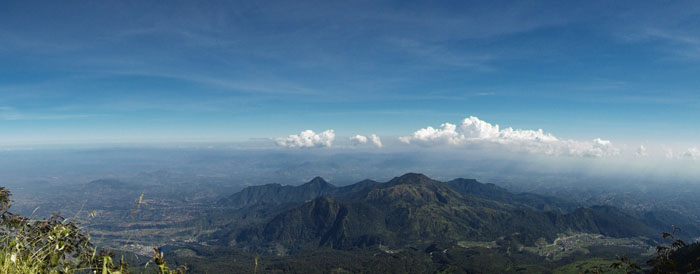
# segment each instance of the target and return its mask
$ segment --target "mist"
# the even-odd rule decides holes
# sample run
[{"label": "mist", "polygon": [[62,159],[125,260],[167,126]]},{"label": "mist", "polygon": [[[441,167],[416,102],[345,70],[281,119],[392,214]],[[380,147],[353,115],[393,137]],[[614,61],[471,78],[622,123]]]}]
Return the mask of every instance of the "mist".
[{"label": "mist", "polygon": [[400,144],[387,140],[384,148],[348,146],[341,143],[329,148],[288,149],[271,146],[257,147],[250,144],[199,144],[163,146],[112,146],[85,148],[45,148],[5,151],[0,152],[0,170],[3,174],[2,183],[9,186],[19,186],[26,182],[43,181],[53,184],[73,184],[106,177],[130,177],[143,172],[164,171],[201,176],[228,177],[237,184],[250,185],[269,183],[296,184],[305,182],[316,176],[321,176],[338,185],[350,184],[364,179],[387,180],[408,172],[420,172],[437,179],[446,180],[459,177],[470,178],[520,189],[545,185],[553,187],[588,186],[604,180],[606,186],[617,185],[622,186],[638,184],[683,184],[694,185],[700,176],[695,159],[658,157],[652,150],[645,158],[625,153],[608,157],[587,157],[541,154],[524,151],[514,151],[496,144],[460,147],[428,147]]}]

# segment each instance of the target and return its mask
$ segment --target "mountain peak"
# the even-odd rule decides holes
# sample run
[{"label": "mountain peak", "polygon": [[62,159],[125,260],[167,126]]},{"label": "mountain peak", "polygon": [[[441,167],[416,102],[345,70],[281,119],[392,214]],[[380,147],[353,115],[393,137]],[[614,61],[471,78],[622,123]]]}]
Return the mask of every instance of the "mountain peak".
[{"label": "mountain peak", "polygon": [[401,176],[397,177],[396,177],[389,181],[389,185],[406,184],[422,184],[432,182],[434,182],[434,180],[420,173],[407,173]]},{"label": "mountain peak", "polygon": [[327,181],[321,177],[319,176],[317,176],[313,178],[310,182],[322,182],[326,183]]},{"label": "mountain peak", "polygon": [[310,181],[301,185],[296,186],[275,184],[271,184],[248,187],[239,192],[232,195],[228,198],[222,200],[221,204],[237,207],[243,207],[258,203],[269,203],[276,204],[301,202],[316,198],[320,196],[329,194],[337,189],[337,187],[327,182],[322,177],[315,177]]},{"label": "mountain peak", "polygon": [[477,183],[482,184],[479,182],[475,179],[457,178],[449,182],[453,182],[456,184],[475,184]]},{"label": "mountain peak", "polygon": [[310,181],[304,184],[306,186],[315,186],[326,187],[330,187],[334,188],[335,186],[329,183],[321,177],[320,176],[316,176],[318,177],[315,177]]}]

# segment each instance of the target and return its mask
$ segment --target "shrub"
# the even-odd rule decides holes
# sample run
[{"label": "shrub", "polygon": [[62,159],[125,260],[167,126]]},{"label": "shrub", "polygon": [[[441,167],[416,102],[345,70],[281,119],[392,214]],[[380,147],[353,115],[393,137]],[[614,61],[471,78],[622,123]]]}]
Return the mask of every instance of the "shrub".
[{"label": "shrub", "polygon": [[[0,259],[0,273],[84,273],[125,274],[130,273],[127,262],[122,258],[115,263],[114,252],[98,251],[90,240],[89,234],[80,228],[78,223],[64,218],[58,215],[54,215],[47,219],[37,220],[28,218],[9,212],[11,204],[10,193],[7,189],[0,187]],[[161,254],[156,250],[153,260],[157,267],[157,272],[165,274],[176,273],[184,273],[183,269],[170,270]]]}]

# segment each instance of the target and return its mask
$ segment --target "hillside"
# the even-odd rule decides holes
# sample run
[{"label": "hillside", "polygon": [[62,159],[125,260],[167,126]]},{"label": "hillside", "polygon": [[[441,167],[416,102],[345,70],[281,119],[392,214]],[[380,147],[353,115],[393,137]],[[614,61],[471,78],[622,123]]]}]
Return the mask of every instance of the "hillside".
[{"label": "hillside", "polygon": [[322,177],[314,177],[311,181],[299,186],[283,186],[279,184],[269,184],[257,186],[250,186],[237,193],[218,202],[219,206],[227,206],[237,208],[241,208],[261,203],[276,204],[303,202],[310,200],[323,195],[329,194],[334,191],[337,187],[327,182]]},{"label": "hillside", "polygon": [[[328,247],[338,249],[382,245],[400,248],[412,246],[420,246],[436,242],[483,241],[492,241],[506,237],[515,242],[531,245],[541,238],[551,241],[561,233],[581,232],[598,234],[611,237],[654,236],[660,227],[672,225],[661,220],[641,221],[637,215],[607,206],[600,206],[576,209],[569,213],[560,213],[569,205],[555,199],[534,195],[512,194],[498,187],[461,179],[445,183],[431,179],[421,174],[409,173],[384,183],[368,184],[362,188],[352,185],[345,188],[353,192],[342,192],[335,188],[311,200],[273,216],[267,221],[230,234],[228,242],[234,246],[269,250],[282,248],[287,251],[293,251],[319,247]],[[554,204],[555,211],[536,210],[533,201]],[[281,201],[280,197],[271,197],[271,201]],[[295,188],[308,189],[307,184]],[[698,231],[692,226],[690,231]]]},{"label": "hillside", "polygon": [[515,204],[537,210],[544,211],[553,211],[561,213],[568,213],[580,206],[576,203],[565,201],[559,198],[546,196],[530,193],[522,193],[514,194],[505,189],[490,183],[485,184],[473,179],[468,179],[458,178],[445,183],[462,194],[475,196],[511,204]]},{"label": "hillside", "polygon": [[[75,185],[70,191],[99,198],[88,201],[88,208],[97,208],[99,216],[87,223],[92,235],[113,247],[144,255],[145,246],[162,247],[168,259],[179,265],[188,265],[196,273],[219,273],[230,268],[230,262],[238,260],[237,268],[244,272],[252,271],[254,258],[260,255],[261,265],[272,274],[294,271],[308,273],[327,273],[339,268],[357,272],[368,271],[390,273],[389,269],[413,269],[420,265],[425,271],[411,270],[415,273],[439,273],[456,267],[468,273],[483,272],[514,273],[523,268],[536,273],[582,261],[598,262],[597,257],[606,258],[607,265],[619,253],[642,259],[642,253],[648,251],[661,231],[668,231],[672,224],[681,226],[687,235],[700,235],[691,219],[673,212],[624,210],[609,206],[579,207],[557,198],[527,193],[514,193],[492,184],[484,184],[472,179],[458,179],[442,182],[417,173],[408,173],[385,182],[365,180],[350,185],[336,186],[318,177],[304,184],[293,186],[274,184],[248,187],[234,193],[215,196],[206,193],[196,200],[167,198],[172,194],[157,192],[162,182],[173,179],[151,180],[144,176],[134,179],[112,180],[94,180],[86,184]],[[206,188],[208,184],[200,184],[196,191],[223,192],[221,188]],[[145,192],[144,204],[136,211],[133,201]],[[140,242],[132,246],[119,241],[131,235]],[[113,225],[110,220],[124,220],[125,216],[129,218],[127,225]],[[61,197],[68,197],[65,190],[53,192]],[[108,205],[123,205],[119,209]],[[411,271],[393,271],[400,274]]]}]

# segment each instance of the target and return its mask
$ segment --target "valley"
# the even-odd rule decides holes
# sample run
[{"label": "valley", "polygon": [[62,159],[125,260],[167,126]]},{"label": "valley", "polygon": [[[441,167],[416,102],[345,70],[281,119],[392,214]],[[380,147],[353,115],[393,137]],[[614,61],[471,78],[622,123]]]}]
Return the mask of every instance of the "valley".
[{"label": "valley", "polygon": [[[64,216],[76,216],[100,248],[129,253],[134,264],[139,264],[157,248],[175,262],[188,265],[194,272],[229,269],[233,261],[241,262],[236,267],[247,268],[257,253],[270,274],[280,267],[325,272],[334,270],[331,265],[318,265],[301,257],[333,257],[338,265],[347,265],[347,271],[356,272],[370,265],[354,265],[335,256],[377,264],[377,260],[392,267],[405,267],[415,260],[426,262],[425,267],[431,271],[458,269],[473,271],[496,270],[508,272],[534,272],[562,267],[580,260],[613,259],[619,254],[640,260],[651,255],[656,244],[661,242],[660,231],[682,223],[684,237],[698,237],[700,230],[693,220],[653,218],[664,214],[652,211],[631,211],[608,206],[585,207],[554,197],[528,193],[514,193],[492,184],[483,184],[475,180],[458,179],[442,182],[414,173],[409,173],[385,182],[366,180],[344,186],[334,186],[319,176],[302,185],[292,186],[278,184],[251,186],[242,189],[229,186],[226,194],[218,195],[222,182],[211,182],[205,178],[199,178],[200,187],[186,189],[178,187],[173,173],[150,174],[151,180],[141,184],[117,180],[99,180],[54,192],[60,199],[47,199],[37,196],[32,199],[20,195],[16,208],[40,216],[57,207]],[[186,176],[179,179],[185,184],[191,182]],[[161,176],[169,179],[167,186],[163,183]],[[68,203],[89,197],[80,203]]]}]

